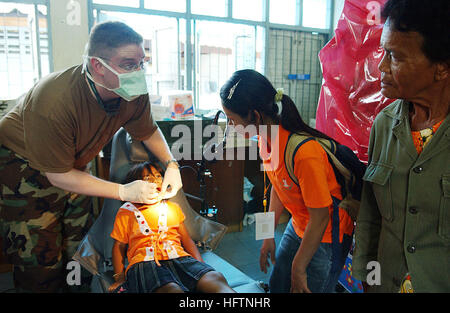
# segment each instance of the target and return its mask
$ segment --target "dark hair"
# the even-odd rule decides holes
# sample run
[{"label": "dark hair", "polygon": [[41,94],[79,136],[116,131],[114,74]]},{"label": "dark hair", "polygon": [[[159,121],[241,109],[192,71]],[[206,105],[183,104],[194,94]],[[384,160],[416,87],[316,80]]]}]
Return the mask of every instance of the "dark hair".
[{"label": "dark hair", "polygon": [[432,0],[428,1],[420,0],[388,0],[381,13],[382,18],[389,21],[395,30],[402,32],[408,32],[412,31],[417,32],[423,37],[422,51],[429,60],[433,62],[448,62],[450,59],[450,0]]},{"label": "dark hair", "polygon": [[[276,90],[271,83],[265,76],[254,70],[247,69],[234,72],[231,77],[222,87],[220,91],[220,96],[224,107],[237,114],[243,118],[247,118],[249,113],[255,110],[268,116],[287,130],[294,133],[305,132],[316,137],[331,139],[331,138],[306,124],[301,117],[296,106],[292,100],[288,95],[283,94],[281,101],[282,105],[281,114],[278,114],[278,106],[275,101]],[[234,91],[230,98],[230,89],[235,86]]]},{"label": "dark hair", "polygon": [[95,25],[91,31],[88,43],[87,52],[89,56],[109,57],[111,53],[111,50],[125,45],[132,44],[139,45],[143,43],[143,37],[136,32],[130,27],[122,22],[114,21],[107,21]]},{"label": "dark hair", "polygon": [[152,165],[158,172],[160,172],[163,176],[163,172],[161,168],[158,164],[147,161],[148,162],[139,163],[133,166],[128,172],[123,182],[125,184],[132,182],[136,180],[142,180],[143,178],[144,169],[147,169],[150,173]]}]

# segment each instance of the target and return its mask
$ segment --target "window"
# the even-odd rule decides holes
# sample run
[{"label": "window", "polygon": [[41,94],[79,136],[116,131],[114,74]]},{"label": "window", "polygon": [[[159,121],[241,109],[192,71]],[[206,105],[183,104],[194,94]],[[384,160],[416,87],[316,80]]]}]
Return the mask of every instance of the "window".
[{"label": "window", "polygon": [[[267,58],[268,62],[265,74],[273,84],[275,88],[283,88],[296,105],[302,117],[306,123],[310,122],[315,116],[322,80],[322,76],[318,53],[326,43],[327,35],[323,34],[309,32],[277,29],[271,29],[269,34],[270,46]],[[307,76],[307,78],[298,80],[289,78],[288,74],[298,74]]]},{"label": "window", "polygon": [[128,1],[120,0],[93,0],[93,3],[96,4],[102,4],[111,5],[122,6],[135,7],[139,7],[139,0],[126,0]]},{"label": "window", "polygon": [[168,1],[154,0],[145,0],[144,5],[145,8],[150,9],[167,11],[180,12],[186,12],[186,0],[172,0]]},{"label": "window", "polygon": [[292,25],[296,25],[298,20],[298,16],[297,1],[295,0],[275,0],[277,1],[272,0],[270,3],[269,19],[271,23],[286,24]]},{"label": "window", "polygon": [[47,19],[47,7],[43,5],[25,4],[9,2],[7,3],[2,3],[0,9],[0,42],[1,46],[0,53],[0,89],[0,99],[15,99],[30,89],[36,81],[50,72],[50,66],[48,50]]},{"label": "window", "polygon": [[191,11],[193,14],[206,15],[217,16],[224,17],[228,15],[228,11],[227,2],[226,0],[191,0]]},{"label": "window", "polygon": [[[317,53],[324,44],[322,36],[328,36],[330,0],[165,0],[138,0],[132,1],[114,0],[89,0],[94,2],[94,9],[91,16],[97,21],[112,19],[120,20],[130,25],[144,37],[145,50],[151,61],[146,74],[150,94],[163,96],[165,92],[182,89],[192,90],[196,112],[201,114],[205,111],[221,108],[219,93],[221,87],[234,71],[246,68],[254,69],[262,73],[281,87],[290,88],[299,105],[307,107],[312,116],[315,111],[316,99],[316,80],[320,85],[321,73],[316,61]],[[289,81],[286,76],[291,73],[298,74],[310,74],[311,79],[307,81]],[[284,62],[274,67],[288,50],[292,60],[300,60],[294,64]],[[302,69],[298,64],[313,64],[311,69]],[[301,88],[300,94],[307,94],[307,100],[296,95],[297,89]],[[304,27],[315,28],[314,33],[304,31]],[[266,21],[266,9],[270,15]],[[320,33],[320,41],[314,38]],[[186,12],[189,6],[191,15]],[[289,35],[290,31],[299,34]],[[189,41],[185,38],[190,33]],[[161,11],[153,13],[148,10]],[[314,42],[314,50],[310,47]],[[297,53],[300,48],[302,54]],[[106,5],[117,6],[113,8]]]},{"label": "window", "polygon": [[198,99],[198,108],[204,110],[221,108],[221,104],[219,94],[220,88],[231,75],[234,71],[247,68],[256,69],[256,63],[261,64],[261,54],[256,54],[257,44],[257,28],[252,26],[226,23],[220,22],[200,21],[196,21],[195,29],[196,63],[196,85],[194,98]]},{"label": "window", "polygon": [[302,21],[303,26],[306,27],[325,29],[328,28],[328,24],[327,19],[328,15],[327,12],[329,11],[328,4],[328,0],[303,0]]},{"label": "window", "polygon": [[240,19],[245,19],[257,21],[262,21],[264,16],[263,1],[265,0],[233,0],[232,7],[233,5],[233,18]]}]

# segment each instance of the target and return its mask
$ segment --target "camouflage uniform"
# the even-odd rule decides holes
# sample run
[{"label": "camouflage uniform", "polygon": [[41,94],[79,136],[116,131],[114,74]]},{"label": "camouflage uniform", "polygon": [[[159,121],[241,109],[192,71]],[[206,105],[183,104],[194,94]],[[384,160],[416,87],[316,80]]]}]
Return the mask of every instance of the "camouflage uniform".
[{"label": "camouflage uniform", "polygon": [[[92,202],[90,197],[70,193],[54,186],[49,182],[44,173],[29,167],[28,162],[12,151],[0,145],[0,235],[3,239],[4,253],[9,263],[14,264],[14,281],[16,289],[21,291],[42,292],[52,292],[69,291],[66,281],[67,272],[66,265],[73,255],[79,243],[93,223]],[[90,283],[83,277],[81,283],[85,286]],[[87,290],[76,286],[77,290],[85,291]]]}]

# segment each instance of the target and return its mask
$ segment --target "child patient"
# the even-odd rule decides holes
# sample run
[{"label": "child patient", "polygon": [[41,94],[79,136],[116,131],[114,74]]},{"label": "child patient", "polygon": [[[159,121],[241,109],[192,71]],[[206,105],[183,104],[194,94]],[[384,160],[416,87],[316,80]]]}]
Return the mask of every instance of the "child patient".
[{"label": "child patient", "polygon": [[[115,281],[109,288],[110,293],[124,283],[128,292],[137,293],[148,293],[152,292],[161,293],[188,292],[222,293],[235,291],[228,284],[223,275],[204,263],[199,251],[188,233],[183,221],[185,217],[180,207],[175,203],[164,200],[151,205],[126,202],[118,211],[111,236],[115,240],[112,251],[112,260],[115,273],[114,277]],[[157,185],[157,190],[161,188],[163,177],[157,166],[149,162],[145,162],[134,166],[127,175],[125,184],[137,180],[143,180]],[[124,264],[126,256],[129,264],[126,270]]]}]

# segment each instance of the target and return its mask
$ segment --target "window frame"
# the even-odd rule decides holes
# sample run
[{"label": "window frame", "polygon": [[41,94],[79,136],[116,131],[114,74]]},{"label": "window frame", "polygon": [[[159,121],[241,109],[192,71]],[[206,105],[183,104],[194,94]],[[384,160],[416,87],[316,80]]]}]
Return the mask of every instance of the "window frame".
[{"label": "window frame", "polygon": [[[196,77],[196,66],[195,62],[196,49],[194,37],[195,35],[195,21],[212,21],[248,25],[255,27],[260,27],[265,31],[264,48],[263,75],[267,65],[269,50],[268,42],[270,30],[275,29],[310,32],[324,34],[328,35],[328,41],[333,35],[333,25],[335,0],[327,0],[327,14],[326,18],[329,28],[325,29],[306,27],[302,26],[302,16],[303,0],[295,0],[297,9],[296,20],[296,25],[279,24],[270,22],[270,1],[277,1],[275,0],[262,0],[264,13],[262,21],[258,21],[242,19],[237,19],[232,16],[233,8],[233,0],[227,0],[228,11],[225,17],[194,14],[191,11],[191,0],[186,0],[186,12],[165,11],[145,8],[145,0],[140,0],[139,7],[131,7],[100,4],[93,3],[93,0],[88,0],[88,12],[89,30],[91,30],[95,22],[94,15],[94,11],[97,11],[97,16],[99,16],[98,12],[105,11],[143,14],[178,18],[176,20],[183,19],[186,21],[186,38],[192,38],[186,41],[185,51],[193,51],[192,57],[185,56],[185,67],[186,77],[185,86],[186,90],[192,90],[193,94],[197,94]],[[198,109],[198,99],[194,96],[194,107]]]},{"label": "window frame", "polygon": [[38,6],[46,6],[47,10],[46,18],[47,26],[47,46],[42,46],[40,42],[40,34],[39,19],[35,19],[34,24],[35,30],[34,37],[30,38],[32,42],[36,43],[37,47],[36,51],[37,55],[36,63],[37,71],[37,75],[36,79],[39,80],[44,76],[42,73],[42,57],[41,50],[43,47],[47,50],[49,62],[49,73],[52,73],[54,71],[53,60],[52,28],[50,14],[50,5],[49,0],[0,0],[0,3],[8,3],[17,4],[34,5],[34,13],[37,17],[39,13]]}]

